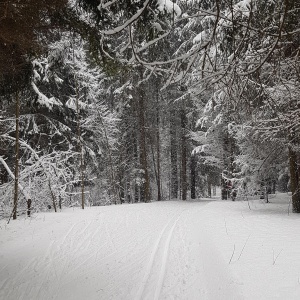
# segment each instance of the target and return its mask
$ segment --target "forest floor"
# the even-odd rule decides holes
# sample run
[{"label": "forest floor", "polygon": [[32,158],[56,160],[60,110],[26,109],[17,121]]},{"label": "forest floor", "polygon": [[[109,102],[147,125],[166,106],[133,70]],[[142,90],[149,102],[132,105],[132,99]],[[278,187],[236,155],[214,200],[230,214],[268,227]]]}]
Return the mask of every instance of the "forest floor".
[{"label": "forest floor", "polygon": [[87,208],[83,211],[79,208],[65,209],[58,213],[49,212],[36,214],[30,218],[21,218],[7,225],[7,221],[0,221],[0,299],[10,300],[45,300],[49,299],[66,300],[118,299],[123,300],[169,299],[190,300],[209,299],[214,300],[253,299],[300,299],[300,215],[288,214],[289,198],[286,194],[279,194],[269,200],[273,203],[265,204],[258,200],[244,201],[170,201]]}]

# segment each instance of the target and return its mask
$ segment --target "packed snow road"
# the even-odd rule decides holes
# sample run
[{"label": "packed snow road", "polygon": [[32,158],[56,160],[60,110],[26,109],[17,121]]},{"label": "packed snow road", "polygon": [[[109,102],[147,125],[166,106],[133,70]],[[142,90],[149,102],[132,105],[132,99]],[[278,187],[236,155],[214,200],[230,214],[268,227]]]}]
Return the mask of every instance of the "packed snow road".
[{"label": "packed snow road", "polygon": [[88,208],[83,211],[79,209],[69,209],[59,213],[51,213],[39,214],[29,219],[18,220],[8,225],[1,223],[0,256],[0,298],[7,300],[59,299],[63,300],[88,299],[118,299],[122,300],[171,299],[241,299],[238,287],[229,270],[228,263],[223,260],[203,226],[203,209],[208,202],[193,202],[171,201],[145,204],[138,204]]}]

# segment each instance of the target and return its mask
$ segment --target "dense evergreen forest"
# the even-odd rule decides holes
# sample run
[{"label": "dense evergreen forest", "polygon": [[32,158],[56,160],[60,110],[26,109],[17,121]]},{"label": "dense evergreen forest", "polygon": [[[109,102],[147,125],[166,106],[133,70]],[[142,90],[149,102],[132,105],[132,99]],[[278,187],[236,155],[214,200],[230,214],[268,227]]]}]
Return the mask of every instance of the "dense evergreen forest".
[{"label": "dense evergreen forest", "polygon": [[138,1],[120,0],[0,0],[0,216],[17,218],[20,214],[77,205],[102,205],[127,202],[145,202],[178,198],[182,200],[213,196],[215,186],[221,186],[223,199],[235,198],[245,200],[248,196],[258,192],[291,191],[293,212],[300,213],[300,66],[299,62],[300,40],[300,0],[270,0],[142,0]]}]

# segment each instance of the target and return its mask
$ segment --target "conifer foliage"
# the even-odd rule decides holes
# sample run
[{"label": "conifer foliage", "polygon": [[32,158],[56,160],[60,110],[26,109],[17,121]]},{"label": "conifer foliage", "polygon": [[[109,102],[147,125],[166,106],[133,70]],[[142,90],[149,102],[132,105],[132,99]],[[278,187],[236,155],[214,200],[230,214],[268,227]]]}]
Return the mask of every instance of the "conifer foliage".
[{"label": "conifer foliage", "polygon": [[[43,50],[43,44],[47,45],[45,35],[43,39],[42,33],[48,33],[50,28],[56,27],[55,17],[56,13],[65,7],[68,1],[64,0],[44,1],[28,0],[22,1],[16,0],[0,1],[0,82],[5,81],[5,90],[12,91],[19,87],[27,84],[32,70],[30,62],[31,57]],[[4,84],[1,84],[3,90]]]},{"label": "conifer foliage", "polygon": [[279,188],[292,191],[293,210],[300,213],[300,171],[298,164],[300,155],[299,128],[299,60],[300,30],[298,17],[300,1],[260,1],[246,0],[236,1],[160,0],[120,1],[91,0],[19,1],[0,1],[0,137],[1,205],[4,215],[16,214],[52,207],[56,210],[68,205],[91,205],[158,200],[177,198],[186,199],[212,196],[216,186],[220,186],[222,199],[246,199],[248,195],[263,194],[268,202],[267,194]]}]

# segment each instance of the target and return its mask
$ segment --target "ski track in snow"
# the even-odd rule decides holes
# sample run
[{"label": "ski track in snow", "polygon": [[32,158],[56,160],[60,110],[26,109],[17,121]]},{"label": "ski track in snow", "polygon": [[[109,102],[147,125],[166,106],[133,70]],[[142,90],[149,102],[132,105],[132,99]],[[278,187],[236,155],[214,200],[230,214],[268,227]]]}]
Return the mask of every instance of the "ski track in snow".
[{"label": "ski track in snow", "polygon": [[164,281],[168,274],[168,263],[172,241],[178,239],[174,234],[182,215],[188,210],[190,203],[173,202],[173,204],[167,203],[155,204],[157,203],[93,208],[82,211],[69,211],[57,214],[46,214],[47,221],[41,222],[42,217],[31,220],[20,220],[11,224],[17,226],[20,236],[27,234],[24,239],[26,251],[22,253],[22,242],[13,241],[10,249],[3,254],[8,260],[0,275],[0,299],[10,300],[21,299],[27,300],[42,299],[85,299],[86,290],[90,292],[88,299],[159,299],[164,287]]},{"label": "ski track in snow", "polygon": [[[300,299],[299,249],[292,246],[298,238],[299,221],[295,216],[287,217],[279,213],[275,204],[261,207],[259,203],[253,202],[251,211],[245,202],[195,202],[167,201],[149,203],[87,208],[83,211],[79,209],[67,209],[57,214],[53,213],[37,214],[30,219],[22,219],[12,222],[7,226],[0,226],[0,300],[160,300],[183,300]],[[274,214],[264,213],[263,209],[267,210],[274,209]],[[286,279],[282,284],[279,280],[281,273]],[[281,298],[289,292],[290,297]],[[268,286],[268,279],[272,284],[272,288]]]},{"label": "ski track in snow", "polygon": [[[161,232],[152,250],[149,262],[147,266],[146,271],[139,290],[135,298],[137,300],[143,299],[147,299],[147,298],[156,300],[159,299],[160,292],[162,288],[163,280],[165,272],[167,261],[170,243],[174,229],[181,215],[181,213],[175,220],[171,219],[166,225]],[[161,265],[160,269],[159,274],[153,274],[156,276],[158,275],[158,280],[157,284],[154,288],[154,297],[149,298],[148,296],[144,297],[143,296],[144,291],[149,280],[151,274],[154,270],[154,263],[155,259],[161,261]],[[158,256],[159,245],[164,245],[160,247],[164,250],[163,256],[160,259]]]}]

